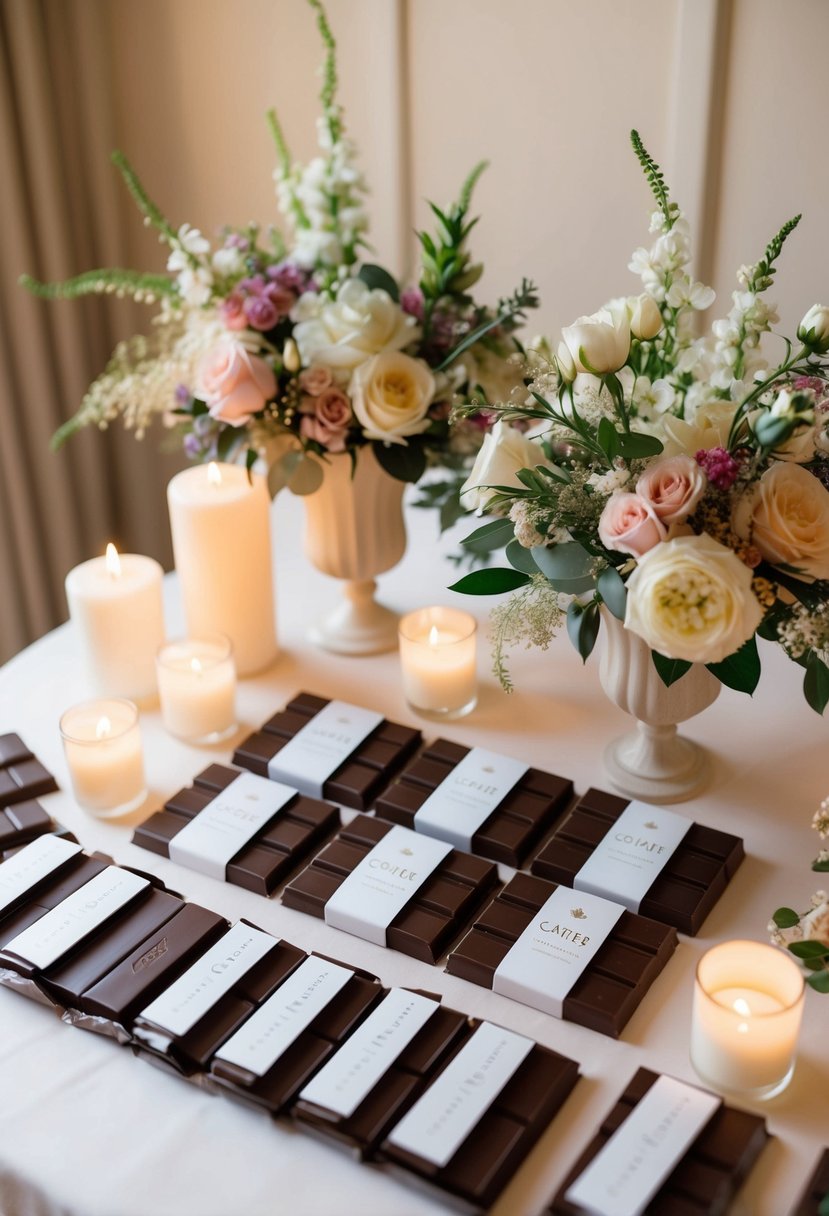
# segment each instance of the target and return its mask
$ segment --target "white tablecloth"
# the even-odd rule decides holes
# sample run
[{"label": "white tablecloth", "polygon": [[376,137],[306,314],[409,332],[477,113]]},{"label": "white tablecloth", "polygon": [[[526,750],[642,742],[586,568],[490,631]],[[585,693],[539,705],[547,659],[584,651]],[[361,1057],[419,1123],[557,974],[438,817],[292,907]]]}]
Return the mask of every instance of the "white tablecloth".
[{"label": "white tablecloth", "polygon": [[[618,1042],[552,1018],[401,955],[358,940],[269,900],[192,872],[131,845],[131,826],[94,820],[72,801],[58,730],[59,713],[88,694],[71,627],[63,626],[25,651],[0,670],[0,731],[16,729],[56,775],[63,789],[44,800],[52,815],[75,831],[86,848],[104,850],[120,862],[151,869],[175,889],[233,919],[243,916],[308,950],[317,949],[377,973],[383,981],[440,991],[450,1006],[502,1023],[580,1061],[584,1078],[495,1209],[499,1216],[528,1216],[540,1212],[604,1114],[640,1064],[695,1082],[687,1054],[694,964],[711,943],[733,937],[764,938],[769,912],[782,903],[804,906],[818,882],[808,869],[817,842],[808,825],[813,811],[829,790],[827,727],[802,701],[799,670],[764,645],[764,677],[753,701],[729,691],[684,731],[712,749],[715,777],[707,793],[681,809],[696,819],[743,835],[749,856],[696,939],[684,939]],[[418,1216],[447,1210],[439,1201],[356,1162],[337,1149],[151,1068],[111,1042],[64,1025],[48,1010],[0,988],[0,1213],[4,1216],[293,1216]],[[483,630],[479,648],[481,695],[477,711],[443,731],[464,743],[493,748],[573,778],[578,789],[603,782],[602,745],[630,723],[599,690],[595,655],[585,669],[563,636],[548,653],[518,652],[512,665],[517,691],[507,699],[489,675],[489,654]],[[313,650],[303,636],[310,618],[338,599],[339,587],[310,568],[301,554],[302,507],[284,494],[274,508],[278,622],[283,654],[269,673],[240,685],[240,717],[246,731],[257,726],[299,689],[359,702],[434,735],[436,727],[415,718],[402,700],[396,654],[349,660]],[[829,1137],[829,999],[808,993],[795,1081],[783,1095],[761,1107],[774,1135],[733,1210],[746,1216],[784,1216]],[[460,599],[445,588],[457,575],[443,555],[454,550],[463,528],[438,542],[434,515],[409,510],[410,549],[399,567],[381,579],[384,600],[399,610]],[[143,713],[142,726],[151,802],[138,820],[213,760],[228,760],[232,749],[196,750],[165,735],[156,711]],[[168,628],[181,630],[175,579],[167,579]],[[487,600],[462,602],[485,622]]]}]

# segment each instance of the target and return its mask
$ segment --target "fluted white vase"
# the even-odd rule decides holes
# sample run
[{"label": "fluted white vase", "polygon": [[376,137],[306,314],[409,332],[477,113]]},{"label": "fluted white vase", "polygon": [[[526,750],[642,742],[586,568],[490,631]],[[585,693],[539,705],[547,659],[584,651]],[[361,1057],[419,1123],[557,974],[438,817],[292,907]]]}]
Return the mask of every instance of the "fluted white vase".
[{"label": "fluted white vase", "polygon": [[599,676],[604,691],[614,703],[637,719],[636,729],[609,743],[604,752],[604,763],[613,786],[628,797],[659,804],[679,802],[698,794],[710,780],[709,757],[701,746],[678,734],[676,726],[707,708],[719,695],[721,684],[702,664],[695,664],[670,687],[666,687],[654,666],[649,646],[606,610],[602,609],[604,643],[600,661]]},{"label": "fluted white vase", "polygon": [[406,536],[402,505],[405,484],[387,474],[377,461],[370,445],[359,448],[353,475],[351,458],[346,454],[331,455],[324,464],[323,482],[317,490],[303,499],[306,513],[305,552],[313,564],[323,573],[344,581],[344,601],[310,631],[311,640],[324,648],[340,654],[364,655],[396,649],[398,615],[375,601],[376,577],[398,563],[405,552]]}]

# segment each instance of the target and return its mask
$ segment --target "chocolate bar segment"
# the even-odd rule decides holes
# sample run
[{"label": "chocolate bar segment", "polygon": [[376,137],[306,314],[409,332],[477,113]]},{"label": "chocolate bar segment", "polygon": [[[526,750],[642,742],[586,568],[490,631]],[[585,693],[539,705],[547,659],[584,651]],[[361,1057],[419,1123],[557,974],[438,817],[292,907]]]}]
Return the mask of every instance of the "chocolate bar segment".
[{"label": "chocolate bar segment", "polygon": [[[402,910],[386,928],[385,941],[388,947],[430,963],[436,962],[468,924],[481,905],[498,886],[497,866],[452,849],[418,888]],[[282,902],[287,906],[321,918],[325,917],[326,904],[356,867],[393,828],[397,833],[403,829],[373,817],[358,814],[283,891]]]},{"label": "chocolate bar segment", "polygon": [[[691,823],[688,832],[653,882],[638,907],[641,914],[668,924],[689,935],[695,936],[745,856],[742,839],[725,832]],[[591,787],[558,827],[532,864],[531,873],[571,887],[578,872],[630,803],[626,799]],[[613,891],[602,891],[610,899],[614,898]]]},{"label": "chocolate bar segment", "polygon": [[[561,1002],[563,1019],[617,1038],[674,951],[677,941],[676,931],[670,927],[623,910],[601,947]],[[512,948],[556,889],[555,885],[529,875],[517,874],[486,908],[447,961],[446,971],[481,986],[492,989],[496,972]],[[573,892],[573,901],[578,906],[578,892]]]},{"label": "chocolate bar segment", "polygon": [[[0,806],[5,808],[21,802],[26,802],[57,790],[58,786],[53,776],[35,757],[16,733],[0,734]],[[3,823],[0,815],[0,848],[9,847],[3,840]],[[25,839],[34,839],[33,835]],[[17,843],[26,843],[23,839]],[[45,826],[44,831],[50,830]]]},{"label": "chocolate bar segment", "polygon": [[[226,881],[263,895],[269,895],[295,870],[305,857],[339,826],[340,818],[338,809],[324,802],[297,794],[233,856],[226,866]],[[133,834],[133,843],[164,856],[170,856],[170,845],[180,831],[241,775],[238,770],[213,764],[193,779],[193,785],[180,791],[167,801],[164,809],[151,816]]]},{"label": "chocolate bar segment", "polygon": [[791,1212],[790,1216],[824,1216],[825,1211],[829,1208],[829,1148],[823,1150],[813,1173],[809,1179],[796,1207]]},{"label": "chocolate bar segment", "polygon": [[[660,1187],[647,1206],[648,1216],[722,1216],[730,1207],[732,1201],[754,1165],[768,1138],[764,1118],[731,1108],[722,1104]],[[565,1180],[548,1210],[548,1216],[585,1216],[585,1209],[567,1200],[566,1193],[637,1106],[659,1078],[657,1073],[640,1068]]]},{"label": "chocolate bar segment", "polygon": [[35,799],[27,799],[0,811],[0,860],[11,850],[26,844],[40,836],[50,832],[53,826],[51,817]]},{"label": "chocolate bar segment", "polygon": [[[384,720],[351,753],[324,782],[321,797],[358,810],[366,810],[392,777],[421,744],[423,738],[418,730]],[[238,747],[233,757],[233,763],[265,777],[269,776],[269,764],[290,741],[328,704],[329,700],[306,693],[301,693]]]},{"label": "chocolate bar segment", "polygon": [[[453,1122],[486,1083],[484,1078],[490,1065],[497,1067],[499,1044],[482,1059],[471,1057],[468,1065],[463,1055],[473,1049],[476,1032],[500,1032],[509,1041],[523,1038],[488,1023],[471,1022],[466,1035],[400,1124],[395,1127],[380,1146],[379,1159],[416,1175],[475,1210],[488,1210],[519,1169],[529,1152],[566,1100],[579,1077],[577,1063],[532,1041],[522,1061],[482,1111],[473,1110],[477,1117],[457,1148],[451,1151]],[[408,1121],[416,1120],[423,1111],[427,1139],[435,1140],[438,1154],[443,1147],[452,1154],[439,1164],[434,1155],[401,1146],[400,1139]],[[452,1069],[456,1060],[464,1066]],[[404,1138],[411,1145],[411,1134]]]},{"label": "chocolate bar segment", "polygon": [[[529,767],[472,835],[470,852],[516,867],[522,865],[527,856],[567,808],[573,796],[572,781]],[[443,738],[427,746],[376,801],[374,808],[382,818],[418,830],[430,831],[421,827],[416,816],[432,793],[451,777],[457,765],[474,750]]]}]

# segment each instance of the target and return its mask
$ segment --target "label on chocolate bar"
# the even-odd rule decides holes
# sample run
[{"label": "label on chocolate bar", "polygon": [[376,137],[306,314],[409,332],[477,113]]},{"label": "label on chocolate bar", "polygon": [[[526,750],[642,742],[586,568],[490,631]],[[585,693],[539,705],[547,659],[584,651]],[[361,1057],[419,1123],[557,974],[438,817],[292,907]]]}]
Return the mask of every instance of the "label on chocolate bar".
[{"label": "label on chocolate bar", "polygon": [[389,1135],[389,1143],[440,1168],[448,1163],[482,1118],[535,1045],[531,1039],[484,1021],[465,1045]]},{"label": "label on chocolate bar", "polygon": [[360,861],[325,904],[324,919],[330,925],[379,945],[385,945],[387,928],[414,896],[420,887],[452,850],[449,844],[424,836],[404,827],[395,825]]},{"label": "label on chocolate bar", "polygon": [[339,701],[331,701],[303,726],[268,763],[269,779],[284,782],[306,796],[323,798],[323,785],[331,776],[384,720],[381,714]]},{"label": "label on chocolate bar", "polygon": [[688,819],[664,808],[633,801],[625,809],[593,851],[576,875],[573,884],[575,889],[618,900],[630,911],[638,913],[641,902],[663,868],[682,841],[692,825]]},{"label": "label on chocolate bar", "polygon": [[15,901],[65,864],[68,859],[80,853],[81,847],[78,843],[53,835],[44,835],[22,848],[0,866],[0,914]]},{"label": "label on chocolate bar", "polygon": [[263,1076],[338,994],[355,974],[352,970],[311,954],[219,1050],[217,1058],[239,1067],[258,1077]]},{"label": "label on chocolate bar", "polygon": [[55,962],[132,900],[139,892],[150,886],[149,880],[117,866],[108,866],[84,885],[67,897],[7,944],[5,951],[42,970]]},{"label": "label on chocolate bar", "polygon": [[464,851],[472,850],[472,837],[529,770],[529,766],[521,762],[477,746],[471,749],[427,798],[414,817],[414,826],[416,830],[443,840]]},{"label": "label on chocolate bar", "polygon": [[242,773],[237,777],[175,835],[168,846],[171,860],[220,880],[225,880],[227,863],[296,796],[296,790],[286,785],[249,773]]},{"label": "label on chocolate bar", "polygon": [[564,1199],[592,1216],[641,1216],[657,1192],[721,1105],[721,1098],[666,1076],[661,1075],[566,1192]]},{"label": "label on chocolate bar", "polygon": [[563,1001],[602,946],[625,909],[621,904],[559,886],[548,899],[510,949],[494,973],[492,990],[559,1018],[563,1015]]},{"label": "label on chocolate bar", "polygon": [[[141,1020],[151,1023],[167,1033],[159,1042],[163,1047],[170,1035],[181,1036],[188,1032],[232,987],[276,945],[276,938],[240,921],[231,929],[177,980],[144,1009],[140,1015]],[[136,1025],[135,1034],[152,1045],[156,1045],[152,1030]]]},{"label": "label on chocolate bar", "polygon": [[345,1118],[350,1117],[399,1056],[439,1008],[439,1002],[403,989],[393,988],[379,1005],[300,1092],[300,1098]]}]

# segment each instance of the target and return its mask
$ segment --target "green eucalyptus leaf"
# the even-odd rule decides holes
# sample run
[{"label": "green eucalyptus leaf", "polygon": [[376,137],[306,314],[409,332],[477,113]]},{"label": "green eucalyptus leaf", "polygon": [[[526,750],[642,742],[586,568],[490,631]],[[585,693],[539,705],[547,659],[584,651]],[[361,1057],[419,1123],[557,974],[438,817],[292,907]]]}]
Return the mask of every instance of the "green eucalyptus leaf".
[{"label": "green eucalyptus leaf", "polygon": [[597,577],[597,589],[603,601],[614,617],[623,622],[626,614],[627,590],[625,583],[614,566],[609,566]]},{"label": "green eucalyptus leaf", "polygon": [[568,606],[566,620],[568,635],[584,663],[594,648],[597,639],[600,626],[600,618],[597,603],[593,601],[583,608],[578,602],[574,601]]},{"label": "green eucalyptus leaf", "polygon": [[517,570],[531,576],[538,573],[538,568],[535,563],[531,550],[520,544],[517,539],[513,539],[506,546],[505,555],[510,564]]},{"label": "green eucalyptus leaf", "polygon": [[278,492],[287,486],[290,477],[303,458],[302,450],[296,449],[286,453],[272,464],[268,470],[267,481],[269,492],[273,499]]},{"label": "green eucalyptus leaf", "polygon": [[669,687],[689,671],[692,665],[689,661],[685,660],[668,658],[656,651],[651,650],[651,654],[653,663],[664,685]]},{"label": "green eucalyptus leaf", "polygon": [[[829,993],[829,971],[825,970],[811,975],[806,978],[806,983],[814,990],[820,993],[825,994]],[[829,1216],[829,1197],[828,1195],[819,1209],[819,1216]]]},{"label": "green eucalyptus leaf", "polygon": [[829,872],[829,858],[822,860],[815,860],[812,865],[811,869],[815,872],[824,873]]},{"label": "green eucalyptus leaf", "polygon": [[479,554],[489,553],[504,546],[514,537],[514,526],[511,520],[505,519],[495,519],[481,526],[460,542],[463,548]]},{"label": "green eucalyptus leaf", "polygon": [[789,951],[796,957],[800,959],[813,959],[823,957],[829,957],[829,947],[825,944],[821,942],[813,940],[808,940],[791,943],[788,947]]},{"label": "green eucalyptus leaf", "polygon": [[381,266],[369,263],[365,263],[361,268],[357,277],[371,289],[381,289],[386,291],[396,303],[399,303],[400,295],[398,284],[391,274]]},{"label": "green eucalyptus leaf", "polygon": [[781,907],[775,911],[772,918],[776,926],[781,929],[785,929],[793,927],[799,923],[801,917],[793,909],[786,907]]},{"label": "green eucalyptus leaf", "polygon": [[487,595],[500,594],[515,590],[525,585],[530,581],[529,576],[511,568],[490,568],[471,572],[452,585],[448,589],[465,594]]},{"label": "green eucalyptus leaf", "polygon": [[654,436],[638,432],[617,433],[619,448],[619,454],[626,459],[638,459],[657,455],[663,451],[663,443]]},{"label": "green eucalyptus leaf", "polygon": [[538,568],[548,579],[555,589],[567,594],[578,595],[593,589],[595,582],[592,571],[593,558],[582,546],[575,542],[565,542],[552,546],[535,546],[532,551],[533,557]]},{"label": "green eucalyptus leaf", "polygon": [[375,443],[373,446],[376,459],[384,470],[397,480],[409,483],[417,482],[426,470],[427,459],[422,446],[409,443],[405,445]]},{"label": "green eucalyptus leaf", "polygon": [[287,480],[287,485],[292,494],[299,496],[306,496],[315,492],[322,485],[324,474],[322,463],[312,457],[301,454],[301,458]]},{"label": "green eucalyptus leaf", "polygon": [[441,534],[449,529],[460,519],[466,516],[467,512],[460,502],[458,493],[454,492],[441,504],[439,515],[439,524]]},{"label": "green eucalyptus leaf", "polygon": [[720,682],[737,691],[753,694],[759,681],[761,672],[761,664],[755,638],[753,634],[738,650],[721,662],[706,664],[708,669]]},{"label": "green eucalyptus leaf", "polygon": [[808,703],[818,714],[822,715],[829,700],[829,667],[812,651],[807,658],[803,686],[804,695]]}]

